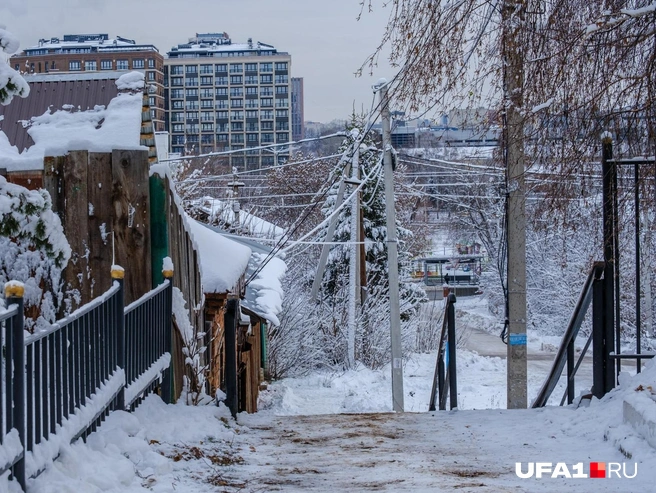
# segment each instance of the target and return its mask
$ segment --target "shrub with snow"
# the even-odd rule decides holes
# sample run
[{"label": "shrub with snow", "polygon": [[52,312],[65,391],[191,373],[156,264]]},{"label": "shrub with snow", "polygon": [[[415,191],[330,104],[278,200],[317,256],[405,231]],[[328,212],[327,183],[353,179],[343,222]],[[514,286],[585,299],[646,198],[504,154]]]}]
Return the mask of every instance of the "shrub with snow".
[{"label": "shrub with snow", "polygon": [[31,191],[21,186],[9,183],[5,178],[0,176],[0,286],[11,280],[24,282],[25,289],[26,325],[28,329],[33,330],[55,321],[56,316],[63,299],[61,273],[71,256],[71,249],[64,235],[60,218],[52,211],[50,195],[44,190]]},{"label": "shrub with snow", "polygon": [[[0,59],[0,104],[6,105],[10,103],[14,96],[27,97],[29,93],[29,86],[23,77],[17,72],[9,67],[3,59]],[[4,52],[10,55],[16,52],[19,46],[19,42],[11,33],[7,31],[3,25],[0,25],[0,48]]]}]

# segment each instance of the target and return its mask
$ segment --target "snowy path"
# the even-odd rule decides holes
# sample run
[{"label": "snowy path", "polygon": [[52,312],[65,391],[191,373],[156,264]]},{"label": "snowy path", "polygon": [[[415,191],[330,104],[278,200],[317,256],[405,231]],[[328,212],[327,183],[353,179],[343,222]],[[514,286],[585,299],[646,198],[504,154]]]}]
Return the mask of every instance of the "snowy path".
[{"label": "snowy path", "polygon": [[484,492],[548,492],[571,491],[620,492],[649,491],[656,477],[656,471],[643,467],[637,480],[600,479],[591,484],[581,479],[549,478],[522,480],[515,475],[515,461],[584,463],[587,468],[590,461],[627,461],[616,448],[585,424],[585,414],[568,408],[520,411],[487,410],[413,414],[377,414],[271,417],[261,415],[241,416],[239,421],[251,429],[243,435],[251,451],[244,464],[230,474],[231,480],[245,485],[245,492],[268,491],[382,491],[432,492],[443,491]]}]

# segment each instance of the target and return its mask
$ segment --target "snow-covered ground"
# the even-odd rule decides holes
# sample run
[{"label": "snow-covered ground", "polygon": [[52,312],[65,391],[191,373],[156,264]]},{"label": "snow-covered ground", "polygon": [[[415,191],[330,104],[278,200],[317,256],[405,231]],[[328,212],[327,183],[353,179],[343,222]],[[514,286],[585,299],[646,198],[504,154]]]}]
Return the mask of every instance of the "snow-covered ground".
[{"label": "snow-covered ground", "polygon": [[[224,407],[166,405],[156,396],[151,396],[132,414],[116,412],[89,439],[66,448],[51,468],[29,484],[29,492],[61,493],[100,492],[321,491],[451,491],[512,492],[609,491],[617,492],[654,491],[656,452],[622,420],[622,400],[639,386],[656,388],[656,364],[637,376],[623,378],[621,388],[587,407],[512,411],[505,410],[506,371],[503,348],[497,336],[478,329],[491,321],[476,301],[460,303],[460,326],[464,331],[458,356],[459,411],[427,412],[436,354],[414,354],[406,361],[404,375],[405,414],[391,414],[390,367],[377,371],[360,368],[344,373],[321,373],[274,382],[261,394],[260,411],[254,415],[240,414],[236,423]],[[515,472],[515,462],[522,462],[525,472],[529,462],[567,463],[570,473],[579,462],[587,475],[590,462],[625,463],[630,475],[636,463],[639,471],[635,479],[588,480],[560,478],[519,479]],[[529,361],[529,396],[535,395],[554,354],[538,351],[542,346],[536,340]],[[620,446],[633,455],[629,460],[619,452]],[[0,492],[9,486],[0,480]],[[473,346],[488,357],[466,348]]]}]

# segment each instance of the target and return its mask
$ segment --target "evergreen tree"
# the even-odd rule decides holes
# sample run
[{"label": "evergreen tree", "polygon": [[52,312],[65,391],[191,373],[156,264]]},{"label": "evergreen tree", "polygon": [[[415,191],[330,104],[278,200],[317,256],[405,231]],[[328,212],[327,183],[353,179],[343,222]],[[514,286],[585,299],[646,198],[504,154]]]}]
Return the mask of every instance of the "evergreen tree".
[{"label": "evergreen tree", "polygon": [[[365,125],[363,117],[353,115],[347,127],[349,135],[343,142],[339,150],[349,158],[353,157],[355,144],[361,139],[359,161],[360,176],[363,181],[361,205],[362,210],[365,247],[367,294],[359,321],[360,334],[356,334],[356,358],[368,366],[376,367],[385,363],[389,348],[389,295],[386,216],[382,164],[382,152],[370,131],[361,140]],[[332,332],[340,342],[336,357],[343,352],[346,315],[350,294],[348,285],[351,244],[351,206],[346,206],[339,212],[337,225],[333,241],[344,244],[336,245],[331,249],[323,279],[323,295],[324,309],[329,308],[333,316]],[[399,271],[401,280],[399,288],[401,321],[407,326],[419,308],[419,303],[425,300],[425,292],[417,285],[403,280],[409,277],[409,266],[410,254],[405,243],[412,233],[397,221],[397,235],[399,243]],[[334,211],[339,179],[335,183],[327,198],[323,210],[326,217]],[[344,169],[336,169],[334,173],[341,174]],[[351,193],[347,191],[346,198]]]}]

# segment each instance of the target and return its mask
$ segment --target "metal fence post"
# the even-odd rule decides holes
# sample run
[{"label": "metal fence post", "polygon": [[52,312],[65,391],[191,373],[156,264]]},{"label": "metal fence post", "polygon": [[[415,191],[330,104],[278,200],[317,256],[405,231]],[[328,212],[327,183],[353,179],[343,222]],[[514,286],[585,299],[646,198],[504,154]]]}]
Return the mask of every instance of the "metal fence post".
[{"label": "metal fence post", "polygon": [[233,416],[237,416],[238,408],[237,354],[236,341],[236,335],[239,307],[239,303],[238,299],[228,299],[224,322],[225,327],[224,331],[225,339],[225,373],[226,403]]},{"label": "metal fence post", "polygon": [[[125,326],[124,303],[124,271],[121,267],[114,265],[111,271],[112,280],[119,283],[119,290],[116,296],[116,300],[114,318],[114,326],[116,329],[115,335],[116,339],[116,365],[127,374],[126,364],[125,343]],[[117,410],[125,410],[125,382],[117,394],[116,403]]]},{"label": "metal fence post", "polygon": [[449,304],[447,313],[448,333],[448,342],[449,374],[449,383],[450,405],[451,409],[457,408],[457,385],[456,362],[456,344],[455,321],[455,306],[456,298],[455,294],[451,293],[449,295]]},{"label": "metal fence post", "polygon": [[575,372],[575,355],[574,338],[572,337],[568,343],[567,348],[567,398],[568,404],[572,404],[575,397],[575,382],[574,378]]},{"label": "metal fence post", "polygon": [[[14,304],[18,306],[17,313],[12,322],[12,345],[11,350],[13,354],[13,393],[12,397],[13,403],[13,427],[17,430],[23,449],[23,455],[14,465],[11,473],[24,491],[26,481],[25,472],[25,446],[26,442],[25,415],[25,358],[24,335],[24,288],[22,284],[8,283],[5,286],[5,295],[8,306]],[[6,372],[9,377],[11,369],[7,367]]]},{"label": "metal fence post", "polygon": [[605,354],[604,345],[605,323],[604,317],[606,313],[604,304],[605,300],[605,295],[604,290],[606,281],[598,279],[593,280],[593,298],[592,303],[593,315],[592,320],[593,324],[592,333],[593,369],[593,395],[598,398],[602,398],[605,393]]},{"label": "metal fence post", "polygon": [[172,334],[173,330],[172,319],[172,305],[173,283],[173,270],[163,270],[163,276],[170,283],[166,289],[165,294],[164,334],[163,332],[164,344],[164,352],[169,354],[171,357],[169,367],[163,371],[162,389],[162,398],[164,402],[168,404],[172,403],[172,379],[171,377],[173,361],[172,354]]}]

